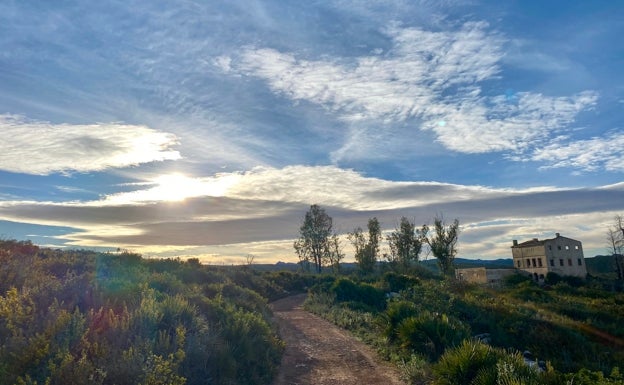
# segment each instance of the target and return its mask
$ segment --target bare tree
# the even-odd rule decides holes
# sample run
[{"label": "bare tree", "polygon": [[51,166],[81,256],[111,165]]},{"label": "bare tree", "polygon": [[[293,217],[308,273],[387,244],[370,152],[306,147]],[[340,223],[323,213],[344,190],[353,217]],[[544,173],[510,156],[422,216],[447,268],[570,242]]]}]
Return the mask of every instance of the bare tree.
[{"label": "bare tree", "polygon": [[433,234],[429,234],[431,230],[428,225],[424,225],[420,231],[423,242],[427,243],[432,253],[437,259],[441,272],[445,275],[450,275],[453,271],[454,260],[457,253],[456,245],[458,240],[459,230],[459,222],[456,218],[453,223],[449,225],[445,224],[442,218],[435,217],[434,221]]}]

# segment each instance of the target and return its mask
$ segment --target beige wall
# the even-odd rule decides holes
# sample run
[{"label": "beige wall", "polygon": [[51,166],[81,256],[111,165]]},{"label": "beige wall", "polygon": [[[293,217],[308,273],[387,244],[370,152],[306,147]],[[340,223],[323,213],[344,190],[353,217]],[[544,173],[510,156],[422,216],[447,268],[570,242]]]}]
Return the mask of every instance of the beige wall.
[{"label": "beige wall", "polygon": [[587,273],[581,242],[570,238],[562,237],[557,234],[556,238],[539,241],[534,238],[533,243],[525,246],[513,245],[512,252],[514,267],[531,274],[534,279],[539,280],[543,280],[548,272],[553,272],[559,275],[563,275],[585,277]]},{"label": "beige wall", "polygon": [[517,273],[514,269],[487,269],[483,266],[478,268],[474,268],[456,269],[455,271],[456,279],[467,282],[482,284],[499,284],[504,277]]},{"label": "beige wall", "polygon": [[554,239],[545,241],[544,247],[546,256],[548,260],[548,266],[549,270],[560,275],[568,275],[572,276],[585,277],[587,273],[581,242],[568,238],[562,237],[558,237]]}]

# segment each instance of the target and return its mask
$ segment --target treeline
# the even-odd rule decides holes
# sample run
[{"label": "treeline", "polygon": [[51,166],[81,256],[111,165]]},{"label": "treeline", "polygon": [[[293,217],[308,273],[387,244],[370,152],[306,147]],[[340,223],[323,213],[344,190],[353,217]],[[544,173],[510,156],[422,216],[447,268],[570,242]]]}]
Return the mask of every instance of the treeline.
[{"label": "treeline", "polygon": [[[367,233],[360,226],[348,233],[348,238],[355,251],[354,257],[361,273],[366,274],[373,273],[378,262],[383,261],[388,263],[393,269],[405,271],[418,262],[423,246],[428,247],[429,251],[437,260],[441,273],[445,275],[452,274],[454,267],[454,260],[457,254],[457,245],[459,233],[459,222],[456,218],[452,223],[446,224],[441,216],[434,219],[432,227],[425,223],[419,229],[415,223],[406,217],[402,217],[396,229],[385,237],[390,252],[381,254],[381,244],[383,240],[381,225],[376,217],[370,218],[367,225]],[[299,231],[299,237],[293,245],[302,267],[307,268],[314,266],[315,271],[320,273],[323,267],[330,267],[332,271],[338,272],[344,255],[338,235],[334,230],[332,217],[328,215],[326,211],[314,203],[306,213]]]},{"label": "treeline", "polygon": [[100,384],[190,385],[197,384],[268,384],[279,364],[283,345],[271,323],[267,299],[285,295],[287,290],[301,290],[312,283],[294,273],[273,273],[262,275],[245,268],[214,268],[200,265],[198,260],[152,260],[128,253],[111,254],[86,251],[59,251],[39,248],[30,242],[0,241],[0,385],[25,384],[33,385]]},{"label": "treeline", "polygon": [[624,295],[603,290],[602,282],[582,281],[573,286],[563,281],[545,288],[520,275],[511,276],[502,287],[495,289],[454,281],[416,265],[406,275],[391,271],[363,278],[359,274],[336,276],[313,287],[304,307],[357,334],[363,340],[376,347],[381,354],[398,365],[409,383],[442,385],[461,384],[527,384],[624,385],[624,377],[619,369],[624,361]]}]

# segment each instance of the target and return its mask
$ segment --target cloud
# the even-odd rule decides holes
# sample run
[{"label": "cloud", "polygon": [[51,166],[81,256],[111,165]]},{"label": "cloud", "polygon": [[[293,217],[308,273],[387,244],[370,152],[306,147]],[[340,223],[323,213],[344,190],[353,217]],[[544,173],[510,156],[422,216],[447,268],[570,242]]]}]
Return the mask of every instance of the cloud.
[{"label": "cloud", "polygon": [[[387,52],[358,58],[354,61],[347,58],[325,57],[315,60],[301,58],[295,53],[281,52],[271,48],[246,47],[237,58],[220,58],[220,63],[227,62],[227,72],[261,78],[265,80],[272,91],[295,101],[305,100],[324,106],[328,112],[335,114],[351,126],[343,147],[331,153],[335,162],[348,157],[367,156],[371,152],[353,151],[354,147],[362,148],[375,147],[379,140],[367,127],[374,121],[388,142],[403,135],[396,130],[403,123],[415,125],[422,131],[433,132],[438,142],[448,149],[462,153],[504,152],[508,154],[524,154],[541,145],[553,134],[563,130],[574,121],[579,113],[593,107],[599,96],[595,91],[585,91],[569,96],[551,96],[529,92],[499,95],[484,95],[480,84],[501,78],[504,39],[483,22],[469,22],[453,30],[433,32],[417,28],[403,28],[397,25],[390,26],[384,32],[392,41],[392,48]],[[419,138],[413,134],[407,135],[411,141]]]},{"label": "cloud", "polygon": [[151,129],[147,127],[117,123],[101,123],[85,125],[59,124],[28,120],[22,116],[0,115],[0,129],[4,138],[0,141],[0,169],[11,172],[41,175],[46,175],[56,172],[81,172],[100,171],[111,168],[119,168],[157,161],[181,159],[178,151],[172,149],[177,143],[177,138],[171,134]]},{"label": "cloud", "polygon": [[547,146],[535,150],[531,159],[538,161],[545,161],[548,165],[544,168],[556,168],[569,167],[579,169],[585,171],[594,171],[602,169],[615,172],[624,172],[624,133],[612,133],[603,138],[597,137],[585,140],[580,140],[570,143],[562,143],[556,142]]},{"label": "cloud", "polygon": [[[363,176],[357,172],[333,167],[312,167],[294,166],[280,169],[260,168],[244,173],[232,173],[193,179],[203,195],[189,197],[180,201],[143,199],[140,191],[151,191],[156,185],[137,185],[136,194],[123,199],[106,197],[96,201],[78,202],[42,202],[12,201],[0,202],[0,219],[52,226],[69,226],[75,229],[57,237],[77,246],[104,246],[156,250],[161,246],[167,251],[201,247],[236,249],[235,245],[247,245],[237,249],[240,256],[257,249],[253,245],[276,243],[280,252],[293,251],[283,246],[295,239],[303,216],[311,203],[319,203],[333,217],[337,232],[345,233],[358,226],[364,226],[369,217],[377,216],[386,230],[393,229],[401,215],[413,219],[419,224],[430,222],[434,216],[442,214],[448,218],[458,218],[464,227],[465,247],[462,256],[507,256],[507,243],[516,238],[523,239],[559,231],[595,245],[602,242],[601,227],[605,218],[610,219],[624,200],[624,190],[620,184],[604,188],[568,189],[547,187],[517,190],[427,182],[395,182]],[[222,179],[229,183],[216,193],[209,189],[203,190],[202,184],[224,186],[218,183]],[[275,255],[275,259],[293,258],[291,253]],[[129,197],[140,197],[132,202]]]}]

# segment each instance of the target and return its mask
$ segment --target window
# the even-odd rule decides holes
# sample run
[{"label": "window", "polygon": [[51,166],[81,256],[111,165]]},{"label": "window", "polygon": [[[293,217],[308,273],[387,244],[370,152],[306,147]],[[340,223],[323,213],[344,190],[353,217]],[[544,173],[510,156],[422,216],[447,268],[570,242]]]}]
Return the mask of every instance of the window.
[{"label": "window", "polygon": [[572,259],[568,258],[568,266],[572,266]]},{"label": "window", "polygon": [[537,261],[538,262],[538,266],[541,267],[543,266],[542,261],[541,257],[540,259],[539,257]]},{"label": "window", "polygon": [[577,245],[575,245],[575,250],[579,250],[579,246]]},{"label": "window", "polygon": [[582,259],[580,258],[578,258],[578,266],[582,266]]},{"label": "window", "polygon": [[518,259],[517,264],[518,268],[522,267],[521,266],[521,261],[519,260]]},{"label": "window", "polygon": [[561,250],[561,246],[559,245],[557,246],[558,250]]},{"label": "window", "polygon": [[532,265],[533,267],[537,267],[536,259],[534,257],[532,260]]},{"label": "window", "polygon": [[559,259],[560,266],[564,266],[564,262],[563,259]]},{"label": "window", "polygon": [[552,245],[549,245],[548,248],[550,250],[552,250]]},{"label": "window", "polygon": [[550,259],[550,266],[554,267],[555,266],[555,262],[554,259]]},{"label": "window", "polygon": [[569,245],[566,245],[565,248],[567,250],[569,250]]}]

